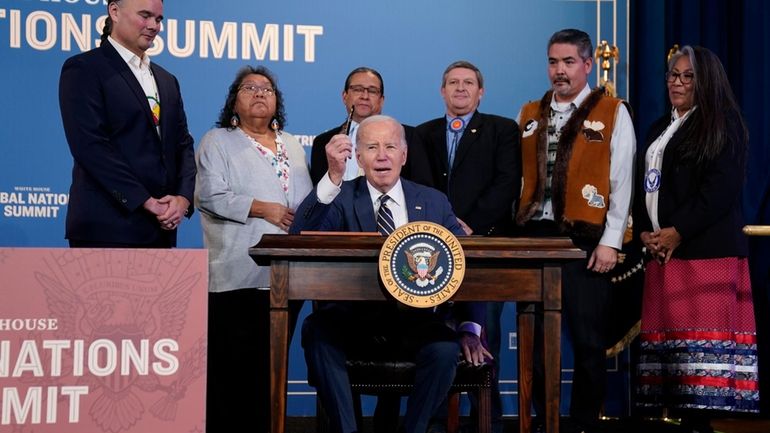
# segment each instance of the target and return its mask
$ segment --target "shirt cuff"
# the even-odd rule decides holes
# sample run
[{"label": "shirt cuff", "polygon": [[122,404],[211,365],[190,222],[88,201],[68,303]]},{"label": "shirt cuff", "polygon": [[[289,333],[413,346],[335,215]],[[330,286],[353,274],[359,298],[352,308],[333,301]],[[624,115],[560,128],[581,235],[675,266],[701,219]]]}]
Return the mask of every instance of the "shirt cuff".
[{"label": "shirt cuff", "polygon": [[622,248],[624,236],[624,231],[620,231],[611,229],[605,228],[605,229],[600,240],[599,244],[611,247],[619,250]]},{"label": "shirt cuff", "polygon": [[465,321],[460,324],[456,332],[466,332],[474,334],[480,338],[481,335],[482,326],[474,322],[469,321]]},{"label": "shirt cuff", "polygon": [[328,172],[319,180],[316,190],[317,198],[320,203],[325,204],[330,204],[336,197],[341,191],[341,187],[334,184],[331,180]]}]

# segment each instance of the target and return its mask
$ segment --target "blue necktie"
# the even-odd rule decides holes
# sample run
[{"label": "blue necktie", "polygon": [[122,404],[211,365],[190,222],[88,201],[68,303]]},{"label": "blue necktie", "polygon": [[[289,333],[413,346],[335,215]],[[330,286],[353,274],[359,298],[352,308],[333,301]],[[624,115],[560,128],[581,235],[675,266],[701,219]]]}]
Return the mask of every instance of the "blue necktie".
[{"label": "blue necktie", "polygon": [[461,132],[453,131],[453,136],[451,144],[449,149],[448,156],[448,162],[449,170],[451,171],[453,164],[454,159],[460,135]]},{"label": "blue necktie", "polygon": [[460,138],[461,137],[466,125],[464,120],[457,116],[456,118],[449,120],[447,124],[448,132],[452,132],[451,140],[448,140],[447,159],[449,172],[451,173],[455,156]]},{"label": "blue necktie", "polygon": [[377,220],[378,232],[383,235],[386,236],[390,235],[395,229],[395,225],[392,213],[390,209],[388,208],[387,203],[390,198],[388,195],[384,194],[378,199],[379,203],[379,209],[377,215]]}]

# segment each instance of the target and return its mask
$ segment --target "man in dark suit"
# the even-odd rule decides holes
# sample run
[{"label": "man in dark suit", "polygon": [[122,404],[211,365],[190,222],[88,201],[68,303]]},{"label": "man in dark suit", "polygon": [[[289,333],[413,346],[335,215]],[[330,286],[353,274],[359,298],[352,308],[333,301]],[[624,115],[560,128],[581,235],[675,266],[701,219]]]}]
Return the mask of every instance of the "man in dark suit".
[{"label": "man in dark suit", "polygon": [[[349,355],[362,352],[371,353],[369,342],[377,338],[379,351],[396,352],[417,362],[417,370],[414,389],[408,401],[402,430],[408,433],[425,433],[430,418],[445,397],[452,383],[461,350],[468,362],[480,364],[489,353],[481,345],[479,337],[484,314],[483,305],[476,303],[456,303],[451,308],[451,318],[460,325],[455,329],[446,325],[445,309],[396,308],[392,303],[336,303],[325,304],[307,318],[303,325],[302,338],[309,375],[315,382],[319,397],[330,415],[333,431],[347,433],[357,431],[352,398],[345,362]],[[342,182],[346,159],[353,155],[352,143],[340,140],[338,146],[326,146],[329,171],[298,208],[290,233],[296,234],[303,230],[317,230],[363,232],[389,231],[410,221],[426,220],[443,225],[459,236],[463,233],[446,197],[436,190],[410,182],[400,177],[401,167],[406,163],[407,147],[402,126],[394,118],[378,115],[365,119],[359,127],[355,156],[365,175],[351,181]],[[381,222],[375,217],[384,206],[387,210],[390,222]]]},{"label": "man in dark suit", "polygon": [[[385,99],[384,82],[380,73],[373,68],[365,67],[358,67],[349,73],[345,81],[341,100],[350,119],[349,125],[347,119],[341,125],[331,129],[315,137],[312,144],[310,172],[312,182],[315,186],[328,170],[328,166],[325,149],[327,144],[333,141],[337,135],[348,135],[355,145],[355,133],[361,121],[370,116],[381,114]],[[343,180],[352,180],[361,174],[357,163],[353,157],[347,161]],[[404,124],[405,133],[408,143],[410,143],[413,127]],[[408,177],[407,173],[402,170],[402,176]],[[349,131],[341,131],[344,126]],[[349,110],[353,109],[352,116]]]},{"label": "man in dark suit", "polygon": [[[467,234],[498,236],[507,234],[512,224],[512,204],[521,187],[520,143],[519,128],[514,120],[476,111],[484,94],[483,76],[476,66],[466,61],[457,61],[447,67],[443,76],[441,91],[446,107],[446,115],[417,126],[410,149],[411,180],[434,187],[447,194],[454,211],[460,220]],[[498,359],[500,344],[500,319],[503,303],[489,303],[485,327],[492,356]],[[502,412],[497,382],[493,386],[492,410],[493,428],[497,431],[502,428],[501,420]]]},{"label": "man in dark suit", "polygon": [[68,58],[62,69],[59,90],[60,106],[64,129],[74,161],[65,235],[72,247],[148,247],[165,248],[176,246],[176,230],[183,216],[190,216],[196,170],[192,138],[189,134],[178,83],[175,77],[149,60],[146,54],[159,30],[163,14],[162,0],[110,0],[100,48]]},{"label": "man in dark suit", "polygon": [[457,216],[465,223],[464,228],[468,234],[487,235],[504,235],[511,224],[511,205],[520,188],[521,174],[519,129],[515,121],[499,116],[481,113],[477,109],[484,94],[483,76],[477,67],[467,61],[457,61],[448,66],[442,80],[441,93],[446,105],[446,115],[424,123],[415,128],[414,140],[410,149],[410,163],[412,180],[435,188],[446,193]]}]

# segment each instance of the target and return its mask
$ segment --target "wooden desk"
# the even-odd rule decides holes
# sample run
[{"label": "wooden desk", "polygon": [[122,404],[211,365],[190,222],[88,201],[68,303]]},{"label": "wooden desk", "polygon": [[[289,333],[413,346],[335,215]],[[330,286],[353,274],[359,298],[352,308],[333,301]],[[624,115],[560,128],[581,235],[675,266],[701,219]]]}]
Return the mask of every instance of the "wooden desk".
[{"label": "wooden desk", "polygon": [[[377,258],[385,237],[371,236],[266,235],[249,252],[255,262],[263,266],[271,266],[270,322],[271,330],[271,433],[285,433],[288,354],[288,300],[385,300],[389,295],[381,288],[377,268]],[[559,432],[561,305],[561,266],[563,262],[586,257],[585,253],[575,247],[568,238],[508,238],[460,237],[466,258],[466,273],[461,287],[453,300],[538,302],[543,304],[544,314],[545,354],[546,432],[553,433]],[[529,433],[531,428],[532,362],[534,320],[533,307],[518,313],[519,394],[520,432]]]}]

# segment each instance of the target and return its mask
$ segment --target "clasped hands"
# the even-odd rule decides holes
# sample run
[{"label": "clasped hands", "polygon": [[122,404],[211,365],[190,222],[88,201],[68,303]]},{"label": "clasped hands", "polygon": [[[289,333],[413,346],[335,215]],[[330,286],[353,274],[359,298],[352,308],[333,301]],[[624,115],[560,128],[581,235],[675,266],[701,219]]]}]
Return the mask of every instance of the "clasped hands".
[{"label": "clasped hands", "polygon": [[266,202],[253,199],[249,213],[250,218],[251,217],[261,218],[274,225],[283,231],[287,233],[294,220],[294,210],[282,204],[275,202]]},{"label": "clasped hands", "polygon": [[273,202],[265,202],[263,205],[263,218],[287,233],[294,220],[294,210],[281,204]]},{"label": "clasped hands", "polygon": [[652,232],[641,232],[640,238],[644,245],[656,261],[662,264],[668,263],[674,250],[680,245],[682,239],[675,227],[668,227]]},{"label": "clasped hands", "polygon": [[151,197],[144,202],[143,206],[147,211],[156,216],[156,218],[163,230],[175,230],[181,222],[182,218],[187,214],[190,203],[184,196],[167,195],[157,199]]}]

